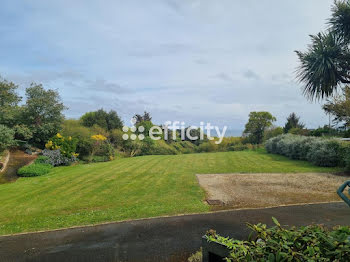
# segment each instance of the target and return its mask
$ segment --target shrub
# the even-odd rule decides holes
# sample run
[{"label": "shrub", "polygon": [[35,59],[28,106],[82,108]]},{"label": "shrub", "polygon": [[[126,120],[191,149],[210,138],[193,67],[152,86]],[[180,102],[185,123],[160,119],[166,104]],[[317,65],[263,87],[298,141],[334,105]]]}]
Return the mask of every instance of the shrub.
[{"label": "shrub", "polygon": [[94,158],[94,156],[98,156],[103,157],[104,161],[107,161],[115,159],[114,158],[115,151],[112,145],[111,144],[104,135],[98,134],[99,135],[94,135],[90,138],[94,141],[93,143],[92,152],[90,156],[89,155],[89,160],[91,160],[91,162]]},{"label": "shrub", "polygon": [[124,132],[123,131],[118,129],[115,129],[110,132],[110,136],[109,137],[111,142],[114,146],[122,148],[121,147],[123,146],[125,139],[124,141],[123,136]]},{"label": "shrub", "polygon": [[72,137],[77,140],[76,148],[75,152],[79,154],[80,157],[88,156],[92,153],[93,147],[93,142],[91,138],[91,137],[94,133],[91,129],[81,125],[80,121],[76,120],[65,120],[62,126],[62,135],[65,137]]},{"label": "shrub", "polygon": [[207,233],[206,236],[208,242],[217,242],[227,247],[231,251],[230,256],[226,258],[226,261],[258,261],[256,262],[270,261],[347,261],[350,256],[350,243],[349,239],[350,233],[350,227],[339,227],[329,230],[322,226],[315,225],[297,228],[295,227],[288,229],[282,227],[274,217],[273,220],[276,226],[269,228],[263,224],[259,224],[255,225],[247,224],[252,233],[249,241],[234,240],[226,237],[222,237],[212,230]]},{"label": "shrub", "polygon": [[176,149],[170,145],[168,144],[163,140],[155,140],[154,143],[150,153],[153,155],[174,155],[178,153]]},{"label": "shrub", "polygon": [[54,150],[50,150],[46,149],[41,153],[47,158],[46,163],[47,163],[53,166],[59,166],[63,165],[66,166],[71,164],[75,162],[77,162],[77,158],[73,155],[69,158],[61,154],[61,153],[60,149]]},{"label": "shrub", "polygon": [[15,145],[14,137],[15,133],[14,130],[11,129],[3,125],[0,125],[0,152],[11,146]]},{"label": "shrub", "polygon": [[268,140],[269,139],[283,134],[284,132],[282,127],[273,127],[271,128],[270,128],[264,131],[264,141]]},{"label": "shrub", "polygon": [[347,161],[346,159],[348,155],[350,145],[343,143],[339,140],[332,138],[322,138],[299,136],[290,134],[286,134],[270,139],[265,143],[265,147],[267,152],[271,153],[280,154],[288,157],[292,159],[306,160],[314,164],[314,165],[327,167],[344,166],[346,165]]},{"label": "shrub", "polygon": [[36,158],[35,163],[38,164],[48,164],[49,158],[45,156],[40,156]]},{"label": "shrub", "polygon": [[60,133],[58,133],[53,137],[46,143],[45,148],[51,150],[55,150],[60,149],[60,153],[65,157],[68,158],[77,157],[77,154],[75,153],[77,145],[77,139],[70,137],[72,136],[67,137],[63,137]]},{"label": "shrub", "polygon": [[20,124],[22,125],[18,125],[14,126],[15,136],[16,139],[19,140],[26,141],[30,140],[33,136],[33,134],[29,127],[25,126],[27,125]]},{"label": "shrub", "polygon": [[342,161],[341,156],[342,158],[342,153],[340,152],[341,146],[340,142],[335,140],[336,139],[325,139],[323,140],[319,140],[313,143],[307,155],[307,159],[312,163],[318,166],[333,167],[338,166],[340,165]]},{"label": "shrub", "polygon": [[198,146],[197,151],[198,152],[212,152],[217,151],[217,147],[218,147],[216,144],[209,141],[207,142],[202,143]]},{"label": "shrub", "polygon": [[48,173],[49,173],[52,168],[51,164],[37,163],[36,162],[30,165],[26,166],[25,166],[19,169],[17,173],[19,175],[17,176],[26,177],[31,177],[44,175]]}]

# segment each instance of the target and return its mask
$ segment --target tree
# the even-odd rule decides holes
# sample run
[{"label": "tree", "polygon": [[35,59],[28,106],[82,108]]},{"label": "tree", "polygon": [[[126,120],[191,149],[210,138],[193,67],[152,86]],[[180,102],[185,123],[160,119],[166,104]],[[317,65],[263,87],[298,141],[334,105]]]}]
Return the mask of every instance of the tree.
[{"label": "tree", "polygon": [[58,133],[62,123],[64,119],[63,111],[65,107],[61,101],[60,97],[57,91],[49,89],[45,90],[41,84],[36,84],[32,83],[30,87],[26,89],[26,103],[23,107],[23,122],[29,127],[33,134],[33,139],[32,137],[31,142],[39,146],[44,146],[47,141],[56,134]]},{"label": "tree", "polygon": [[284,133],[283,128],[281,127],[277,127],[273,126],[271,127],[266,129],[264,133],[264,141],[268,140],[269,139],[280,135]]},{"label": "tree", "polygon": [[245,126],[245,129],[242,136],[246,137],[249,142],[253,144],[260,144],[263,142],[264,134],[265,130],[269,127],[273,125],[271,124],[277,119],[275,117],[271,115],[271,113],[262,111],[264,112],[252,112],[249,114],[249,118],[248,122]]},{"label": "tree", "polygon": [[306,126],[304,124],[300,122],[300,117],[299,117],[293,112],[287,117],[287,121],[284,127],[284,133],[288,133],[290,130],[294,128],[302,129]]},{"label": "tree", "polygon": [[108,113],[107,117],[106,122],[107,120],[107,126],[109,131],[115,129],[121,129],[123,127],[123,123],[116,111],[112,110]]},{"label": "tree", "polygon": [[116,111],[112,110],[108,113],[102,109],[99,109],[99,110],[91,112],[86,113],[81,117],[82,125],[87,127],[91,127],[95,125],[97,125],[104,129],[108,131],[110,131],[114,129],[121,129],[123,125],[123,123],[118,115]]},{"label": "tree", "polygon": [[0,78],[0,124],[2,124],[11,127],[15,125],[16,120],[18,117],[18,104],[21,100],[21,97],[17,95],[16,91],[19,87],[13,83]]},{"label": "tree", "polygon": [[327,102],[323,107],[323,108],[325,112],[334,116],[333,122],[337,123],[335,124],[344,123],[345,128],[350,126],[350,87],[348,86],[343,89],[343,95],[339,95],[327,100]]},{"label": "tree", "polygon": [[0,124],[0,152],[1,152],[11,146],[15,144],[14,138],[15,132],[11,129],[5,126]]},{"label": "tree", "polygon": [[336,1],[332,9],[332,14],[328,23],[331,27],[324,33],[320,33],[316,35],[311,35],[311,44],[306,52],[296,51],[300,64],[297,75],[299,79],[304,85],[304,94],[310,99],[321,99],[329,97],[340,87],[346,84],[350,83],[350,52],[349,48],[350,32],[350,1],[344,0],[340,1]]},{"label": "tree", "polygon": [[136,120],[136,124],[135,122],[136,125],[142,122],[148,121],[151,122],[152,120],[152,118],[149,112],[146,111],[145,110],[143,115],[137,114],[135,114],[133,118]]}]

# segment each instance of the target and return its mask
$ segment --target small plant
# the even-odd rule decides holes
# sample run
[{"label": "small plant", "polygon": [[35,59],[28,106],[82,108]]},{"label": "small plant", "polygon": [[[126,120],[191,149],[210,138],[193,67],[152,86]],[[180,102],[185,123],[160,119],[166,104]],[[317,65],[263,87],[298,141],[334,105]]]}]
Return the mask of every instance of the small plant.
[{"label": "small plant", "polygon": [[247,225],[252,231],[249,241],[243,241],[231,239],[227,237],[222,237],[212,230],[208,232],[205,236],[208,242],[216,242],[225,246],[231,251],[230,256],[226,258],[226,261],[255,261],[259,262],[266,261],[335,261],[349,261],[350,253],[350,243],[349,239],[350,233],[350,227],[337,227],[330,231],[326,227],[316,225],[297,228],[285,229],[280,224],[275,218],[272,218],[276,226],[269,228],[264,224],[252,225],[248,223]]},{"label": "small plant", "polygon": [[48,173],[49,173],[52,168],[53,167],[49,164],[40,163],[40,160],[39,163],[34,163],[30,165],[26,166],[23,167],[18,170],[17,175],[23,177],[31,177],[44,175]]}]

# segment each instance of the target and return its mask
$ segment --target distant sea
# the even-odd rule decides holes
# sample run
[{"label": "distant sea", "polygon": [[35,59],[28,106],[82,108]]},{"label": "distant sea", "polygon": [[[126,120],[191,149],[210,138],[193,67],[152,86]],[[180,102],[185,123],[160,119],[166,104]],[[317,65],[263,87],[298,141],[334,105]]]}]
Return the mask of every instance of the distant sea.
[{"label": "distant sea", "polygon": [[225,137],[232,137],[230,136],[238,137],[242,136],[242,134],[243,130],[235,129],[227,129],[225,135]]},{"label": "distant sea", "polygon": [[[235,129],[227,129],[225,133],[225,137],[241,137],[242,135],[243,130]],[[213,136],[217,136],[216,135],[215,131],[211,131],[211,135]],[[222,128],[220,128],[220,132],[222,132]]]}]

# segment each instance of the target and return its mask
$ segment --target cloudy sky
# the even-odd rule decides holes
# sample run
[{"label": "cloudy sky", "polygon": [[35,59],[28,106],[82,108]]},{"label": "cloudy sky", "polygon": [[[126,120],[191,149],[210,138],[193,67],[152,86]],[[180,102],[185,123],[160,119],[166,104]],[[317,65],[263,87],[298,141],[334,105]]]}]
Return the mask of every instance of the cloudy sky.
[{"label": "cloudy sky", "polygon": [[155,123],[176,120],[184,121],[188,124],[198,125],[200,121],[210,122],[217,125],[227,125],[232,129],[243,129],[250,111],[264,110],[269,111],[278,118],[277,124],[283,125],[288,114],[295,111],[310,128],[328,123],[328,119],[320,108],[322,104],[309,102],[302,96],[301,87],[295,79],[295,70],[298,64],[294,50],[304,50],[309,42],[309,34],[314,34],[325,28],[325,22],[329,15],[333,0],[219,0],[165,0],[91,1],[65,0],[55,1],[39,0],[23,1],[3,0],[0,11],[0,76],[19,84],[22,90],[32,82],[43,83],[44,87],[58,89],[64,102],[70,108],[65,113],[68,118],[76,118],[87,111],[95,110],[102,107],[107,110],[115,109],[127,124],[134,113],[146,110],[151,112]]}]

